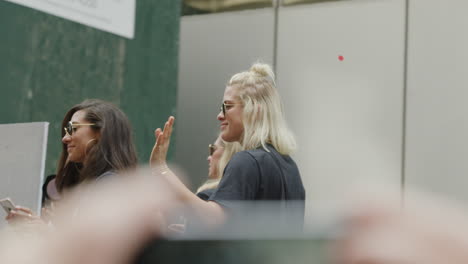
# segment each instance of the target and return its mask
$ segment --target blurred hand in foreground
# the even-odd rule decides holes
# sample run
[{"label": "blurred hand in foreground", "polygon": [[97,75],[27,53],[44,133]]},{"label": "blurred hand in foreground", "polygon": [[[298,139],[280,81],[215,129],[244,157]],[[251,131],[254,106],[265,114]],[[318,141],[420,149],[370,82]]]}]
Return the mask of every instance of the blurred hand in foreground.
[{"label": "blurred hand in foreground", "polygon": [[2,263],[9,264],[17,263],[32,264],[38,262],[52,264],[73,263],[108,264],[123,264],[130,263],[148,241],[155,237],[163,235],[168,225],[161,218],[161,211],[170,210],[175,203],[170,194],[166,190],[165,183],[157,178],[148,176],[152,173],[148,170],[144,170],[130,175],[124,175],[120,178],[97,185],[81,187],[75,191],[57,206],[54,218],[55,227],[53,231],[49,230],[42,232],[40,236],[19,236],[7,233],[0,235],[0,255]]},{"label": "blurred hand in foreground", "polygon": [[343,234],[335,243],[332,252],[334,263],[345,264],[456,264],[468,263],[468,214],[463,207],[455,203],[438,198],[421,194],[405,195],[405,202],[402,208],[400,193],[383,198],[376,198],[376,196],[362,196],[359,202],[353,206],[346,220]]}]

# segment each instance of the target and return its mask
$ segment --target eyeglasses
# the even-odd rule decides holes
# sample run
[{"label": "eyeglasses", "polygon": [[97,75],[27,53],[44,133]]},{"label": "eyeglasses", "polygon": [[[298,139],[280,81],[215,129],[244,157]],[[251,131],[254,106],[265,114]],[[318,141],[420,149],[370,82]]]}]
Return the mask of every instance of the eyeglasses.
[{"label": "eyeglasses", "polygon": [[231,103],[227,103],[223,102],[221,106],[220,111],[224,112],[223,113],[224,116],[226,114],[226,110],[228,110],[233,106],[237,104]]},{"label": "eyeglasses", "polygon": [[217,147],[217,146],[213,144],[209,144],[208,146],[209,152],[209,156],[212,156],[215,151],[216,151]]},{"label": "eyeglasses", "polygon": [[96,124],[92,123],[73,123],[71,120],[64,128],[66,135],[71,136],[72,136],[75,131],[77,127],[82,126],[92,126]]}]

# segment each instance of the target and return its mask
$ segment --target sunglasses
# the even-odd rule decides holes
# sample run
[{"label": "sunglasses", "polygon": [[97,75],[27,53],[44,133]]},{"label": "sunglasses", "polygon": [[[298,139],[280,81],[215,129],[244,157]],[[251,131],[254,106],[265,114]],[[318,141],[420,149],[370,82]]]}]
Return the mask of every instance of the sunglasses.
[{"label": "sunglasses", "polygon": [[209,144],[208,146],[209,152],[209,156],[212,156],[213,154],[216,150],[217,149],[216,145],[212,144]]},{"label": "sunglasses", "polygon": [[96,124],[92,123],[73,123],[71,120],[64,128],[66,135],[71,136],[72,136],[76,129],[81,126],[92,126]]},{"label": "sunglasses", "polygon": [[233,106],[237,104],[231,103],[227,103],[223,102],[221,106],[220,111],[224,112],[223,113],[223,115],[225,115],[227,110],[228,110]]}]

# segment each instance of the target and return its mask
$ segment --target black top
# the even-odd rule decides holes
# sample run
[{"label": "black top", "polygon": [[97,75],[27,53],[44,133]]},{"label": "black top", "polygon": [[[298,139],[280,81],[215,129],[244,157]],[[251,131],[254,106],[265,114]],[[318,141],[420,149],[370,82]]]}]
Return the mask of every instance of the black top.
[{"label": "black top", "polygon": [[[47,190],[49,183],[56,178],[56,175],[54,174],[52,175],[48,175],[45,180],[42,186],[42,206],[44,206],[46,201],[51,200],[51,198]],[[55,184],[55,182],[54,182],[51,184]]]},{"label": "black top", "polygon": [[294,200],[305,201],[305,191],[298,168],[294,161],[288,156],[280,155],[271,145],[267,145],[270,152],[265,151],[262,147],[254,150],[241,151],[235,154],[227,165],[224,171],[223,176],[217,189],[210,197],[209,200],[214,201],[225,207],[231,207],[232,201],[251,200]]},{"label": "black top", "polygon": [[208,189],[201,191],[195,194],[198,196],[198,197],[205,201],[208,201],[210,197],[214,192],[217,189],[215,188],[211,189]]}]

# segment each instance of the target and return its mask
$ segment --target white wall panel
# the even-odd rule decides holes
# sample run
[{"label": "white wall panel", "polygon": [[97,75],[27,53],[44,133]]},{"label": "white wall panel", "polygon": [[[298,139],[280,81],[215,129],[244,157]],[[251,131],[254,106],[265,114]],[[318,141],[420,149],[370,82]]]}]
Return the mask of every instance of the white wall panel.
[{"label": "white wall panel", "polygon": [[[42,190],[42,183],[44,178],[45,160],[47,143],[48,127],[49,124],[44,122],[37,122],[33,123],[0,124],[0,166],[1,170],[0,179],[0,200],[9,196],[16,205],[24,206],[30,208],[33,212],[40,213]],[[5,217],[7,212],[0,208],[0,228],[6,225]]]},{"label": "white wall panel", "polygon": [[448,1],[430,0],[410,0],[408,82],[408,107],[406,180],[408,184],[417,186],[468,201],[468,73],[468,17],[466,13],[468,2],[461,0]]},{"label": "white wall panel", "polygon": [[219,131],[218,122],[216,118],[222,101],[225,85],[231,76],[240,71],[247,70],[253,62],[260,59],[271,64],[273,60],[274,26],[274,11],[270,8],[253,10],[183,17],[181,21],[179,72],[179,84],[175,133],[177,137],[175,159],[188,174],[193,183],[197,185],[207,178],[208,167],[206,159],[208,153],[207,146],[215,140]]},{"label": "white wall panel", "polygon": [[[309,205],[328,197],[337,189],[345,189],[353,182],[367,178],[378,179],[386,179],[399,185],[401,179],[402,127],[403,96],[404,86],[405,0],[357,0],[293,6],[281,8],[279,14],[278,48],[277,61],[278,85],[284,101],[286,114],[290,124],[298,139],[299,149],[295,157],[301,171],[307,191]],[[338,60],[340,55],[344,57],[343,61]]]}]

